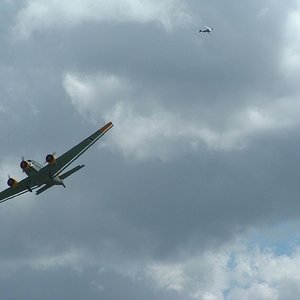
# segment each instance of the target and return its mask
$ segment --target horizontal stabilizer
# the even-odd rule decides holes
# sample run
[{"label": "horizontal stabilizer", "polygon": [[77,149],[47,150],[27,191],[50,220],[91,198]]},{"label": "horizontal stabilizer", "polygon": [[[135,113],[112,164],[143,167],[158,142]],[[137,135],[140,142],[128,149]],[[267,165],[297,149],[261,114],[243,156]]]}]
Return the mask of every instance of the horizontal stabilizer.
[{"label": "horizontal stabilizer", "polygon": [[47,190],[48,189],[53,186],[53,184],[49,185],[47,184],[43,186],[43,187],[36,191],[36,195],[38,195],[43,192]]},{"label": "horizontal stabilizer", "polygon": [[79,165],[77,166],[61,175],[59,177],[63,180],[79,170],[85,166],[83,165]]}]

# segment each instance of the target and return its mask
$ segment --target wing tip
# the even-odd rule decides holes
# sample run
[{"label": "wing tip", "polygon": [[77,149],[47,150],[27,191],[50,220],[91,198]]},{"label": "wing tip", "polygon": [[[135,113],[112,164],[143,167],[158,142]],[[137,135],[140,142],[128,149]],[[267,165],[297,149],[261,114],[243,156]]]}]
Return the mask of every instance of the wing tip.
[{"label": "wing tip", "polygon": [[107,123],[106,125],[99,129],[101,133],[105,133],[106,132],[114,126],[112,122]]}]

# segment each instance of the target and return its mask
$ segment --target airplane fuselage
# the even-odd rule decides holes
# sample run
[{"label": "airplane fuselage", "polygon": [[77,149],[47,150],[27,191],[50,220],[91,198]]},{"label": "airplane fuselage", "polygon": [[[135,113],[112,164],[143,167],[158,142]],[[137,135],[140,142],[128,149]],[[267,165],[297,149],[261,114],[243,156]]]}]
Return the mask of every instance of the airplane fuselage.
[{"label": "airplane fuselage", "polygon": [[28,187],[29,191],[31,188],[31,186],[36,186],[34,185],[41,186],[45,184],[48,185],[62,185],[65,187],[63,180],[57,175],[53,177],[51,173],[47,173],[42,170],[43,166],[39,163],[33,160],[27,160],[28,164],[28,166],[24,171],[30,179],[30,183]]}]

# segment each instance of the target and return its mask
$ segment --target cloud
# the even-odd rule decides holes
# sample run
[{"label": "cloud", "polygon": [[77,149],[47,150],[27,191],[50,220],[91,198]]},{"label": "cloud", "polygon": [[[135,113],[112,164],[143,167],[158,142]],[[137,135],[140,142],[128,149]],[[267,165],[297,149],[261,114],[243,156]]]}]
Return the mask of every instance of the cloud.
[{"label": "cloud", "polygon": [[2,261],[1,264],[4,267],[0,273],[0,277],[6,277],[6,273],[10,274],[10,276],[24,268],[29,268],[34,271],[40,272],[44,272],[54,270],[59,270],[65,268],[69,268],[77,272],[81,272],[86,263],[90,263],[92,262],[87,262],[84,258],[86,254],[82,251],[78,249],[68,249],[61,253],[51,253],[46,251],[42,251],[39,255],[32,256],[30,255],[23,260],[6,259],[6,261]]},{"label": "cloud", "polygon": [[[114,128],[77,162],[87,164],[81,172],[68,179],[67,188],[54,188],[37,197],[30,192],[1,205],[1,274],[0,299],[56,299],[100,299],[185,299],[212,300],[263,299],[290,300],[299,294],[299,240],[287,229],[282,233],[275,229],[272,236],[282,236],[281,244],[275,246],[270,234],[234,242],[240,234],[246,234],[250,228],[273,227],[276,222],[299,219],[299,100],[299,59],[298,55],[299,39],[294,35],[298,30],[299,6],[272,0],[236,2],[234,6],[218,1],[119,1],[21,0],[4,4],[1,32],[1,77],[0,130],[3,138],[0,166],[2,187],[6,189],[7,173],[17,178],[23,178],[19,164],[22,155],[43,162],[46,153],[54,151],[61,154],[108,121],[114,121]],[[215,27],[213,35],[198,35],[198,28],[204,23]],[[11,27],[19,39],[16,44],[11,41]],[[264,246],[254,246],[258,240]]]},{"label": "cloud", "polygon": [[66,0],[62,1],[54,0],[49,1],[41,0],[28,0],[25,8],[20,11],[17,17],[17,22],[14,28],[17,35],[21,38],[29,38],[33,32],[45,30],[57,27],[72,27],[80,24],[84,22],[124,22],[147,23],[156,23],[162,26],[165,30],[169,30],[176,24],[190,22],[191,16],[188,10],[187,5],[177,0],[157,0],[153,1],[129,0],[123,0],[118,2],[90,0],[83,1],[77,0]]},{"label": "cloud", "polygon": [[180,265],[163,265],[156,264],[149,266],[146,271],[146,274],[155,281],[160,288],[173,290],[178,291],[182,291],[188,284],[189,279],[182,269]]},{"label": "cloud", "polygon": [[99,121],[99,118],[106,116],[111,107],[116,105],[119,102],[126,101],[128,96],[130,96],[131,88],[130,84],[124,79],[114,75],[101,73],[94,77],[84,76],[67,72],[63,79],[63,85],[70,98],[71,102],[84,117],[95,121]]},{"label": "cloud", "polygon": [[237,300],[241,299],[246,300],[279,300],[278,294],[276,290],[268,285],[264,283],[257,283],[246,289],[236,289],[233,291],[228,299],[231,300]]},{"label": "cloud", "polygon": [[[195,109],[183,111],[179,115],[171,106],[163,107],[158,98],[153,97],[150,91],[145,90],[142,92],[140,87],[128,80],[117,75],[101,73],[89,76],[67,72],[64,77],[63,84],[71,102],[80,114],[86,119],[95,123],[100,122],[101,118],[107,121],[112,120],[116,125],[109,146],[121,151],[126,156],[132,156],[140,159],[159,158],[163,160],[167,160],[175,156],[185,153],[193,152],[205,147],[212,150],[238,150],[247,146],[248,141],[251,137],[282,128],[288,128],[296,126],[299,122],[298,115],[300,108],[298,101],[291,99],[279,99],[271,104],[264,100],[259,106],[243,106],[228,113],[224,128],[219,128],[209,120],[193,119],[188,116],[196,113]],[[198,105],[199,115],[201,116],[202,107]],[[143,98],[143,103],[139,100]]]},{"label": "cloud", "polygon": [[[3,268],[0,273],[1,280],[8,280],[26,268],[31,273],[44,274],[50,272],[70,272],[81,278],[89,278],[90,282],[104,297],[109,290],[110,282],[122,278],[128,282],[136,291],[147,286],[147,289],[155,290],[157,295],[165,296],[167,292],[171,292],[180,299],[219,300],[251,300],[292,300],[300,291],[300,277],[298,272],[300,265],[300,251],[296,246],[290,255],[277,255],[271,248],[261,248],[257,245],[249,244],[249,240],[244,238],[214,250],[208,249],[201,253],[184,253],[175,261],[153,261],[137,259],[132,261],[116,259],[105,263],[104,258],[96,252],[92,253],[87,249],[70,248],[55,254],[44,250],[23,260],[7,260],[1,263]],[[109,277],[109,281],[104,279]],[[129,293],[126,289],[124,292]]]},{"label": "cloud", "polygon": [[169,290],[174,290],[189,297],[188,299],[197,299],[236,300],[240,299],[247,300],[269,300],[273,299],[280,300],[292,300],[299,291],[300,276],[298,270],[300,263],[300,250],[296,248],[290,256],[286,255],[276,255],[271,249],[247,246],[243,243],[238,242],[229,247],[224,247],[218,251],[208,251],[199,256],[190,257],[182,260],[180,263],[170,264],[163,263],[150,266],[145,270],[145,275],[152,279],[159,288]]},{"label": "cloud", "polygon": [[3,1],[10,5],[14,5],[13,0],[5,0]]},{"label": "cloud", "polygon": [[70,249],[67,251],[55,255],[51,254],[39,256],[33,258],[29,260],[26,260],[26,263],[34,269],[37,270],[50,270],[54,268],[57,269],[62,268],[69,267],[77,271],[80,271],[82,267],[82,263],[85,254],[77,248],[78,249]]},{"label": "cloud", "polygon": [[300,15],[300,1],[296,1],[296,9],[291,11],[288,16],[284,29],[286,33],[285,36],[285,42],[283,50],[283,56],[282,63],[284,70],[286,74],[292,76],[288,79],[292,79],[300,70],[300,38],[296,35],[294,33],[300,30],[300,23],[299,19]]}]

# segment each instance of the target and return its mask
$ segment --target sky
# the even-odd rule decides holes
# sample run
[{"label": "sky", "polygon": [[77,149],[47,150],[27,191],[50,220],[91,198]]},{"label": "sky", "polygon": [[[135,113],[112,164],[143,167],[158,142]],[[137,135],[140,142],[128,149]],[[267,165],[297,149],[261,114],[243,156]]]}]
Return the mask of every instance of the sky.
[{"label": "sky", "polygon": [[[7,174],[17,179],[25,178],[19,166],[22,156],[43,163],[47,154],[55,152],[60,155],[111,120],[115,126],[77,161],[86,166],[65,181],[66,188],[55,187],[38,196],[28,193],[0,205],[0,299],[54,299],[153,300],[296,300],[300,294],[300,187],[299,183],[300,75],[300,1],[254,0],[237,1],[133,0],[2,0],[0,4],[0,189],[6,189]],[[200,34],[198,30],[205,25],[215,28],[212,34]]]}]

